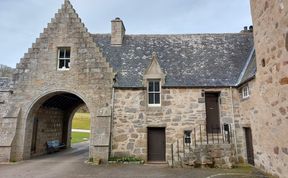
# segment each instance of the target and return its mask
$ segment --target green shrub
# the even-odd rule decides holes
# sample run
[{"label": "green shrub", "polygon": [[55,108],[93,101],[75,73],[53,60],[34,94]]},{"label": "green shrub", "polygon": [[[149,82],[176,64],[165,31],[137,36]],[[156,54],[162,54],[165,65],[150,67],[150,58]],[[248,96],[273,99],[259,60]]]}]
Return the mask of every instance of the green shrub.
[{"label": "green shrub", "polygon": [[111,157],[110,156],[109,161],[116,161],[117,163],[130,162],[134,162],[138,161],[143,162],[144,160],[143,159],[131,156],[127,157]]}]

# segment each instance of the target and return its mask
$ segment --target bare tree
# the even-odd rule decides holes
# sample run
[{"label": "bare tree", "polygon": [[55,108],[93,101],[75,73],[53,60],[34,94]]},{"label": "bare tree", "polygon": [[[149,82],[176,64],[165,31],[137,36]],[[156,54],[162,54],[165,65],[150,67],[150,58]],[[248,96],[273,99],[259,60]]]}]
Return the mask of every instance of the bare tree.
[{"label": "bare tree", "polygon": [[14,70],[14,69],[4,65],[0,64],[0,77],[5,77],[12,78],[12,77]]}]

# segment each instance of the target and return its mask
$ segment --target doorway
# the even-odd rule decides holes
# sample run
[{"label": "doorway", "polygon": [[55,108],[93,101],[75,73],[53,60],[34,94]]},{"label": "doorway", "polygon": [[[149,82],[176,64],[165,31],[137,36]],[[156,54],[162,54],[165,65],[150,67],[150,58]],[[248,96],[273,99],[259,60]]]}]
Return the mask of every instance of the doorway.
[{"label": "doorway", "polygon": [[246,145],[247,155],[247,160],[249,164],[254,165],[254,153],[253,149],[252,136],[251,128],[244,128],[245,134]]},{"label": "doorway", "polygon": [[219,93],[205,93],[205,97],[206,115],[206,127],[207,133],[219,133],[220,131],[220,125],[219,108]]},{"label": "doorway", "polygon": [[32,140],[31,150],[31,154],[34,154],[36,151],[37,135],[38,131],[38,118],[35,118],[33,124]]},{"label": "doorway", "polygon": [[148,161],[157,161],[162,162],[166,160],[166,145],[165,128],[148,128]]}]

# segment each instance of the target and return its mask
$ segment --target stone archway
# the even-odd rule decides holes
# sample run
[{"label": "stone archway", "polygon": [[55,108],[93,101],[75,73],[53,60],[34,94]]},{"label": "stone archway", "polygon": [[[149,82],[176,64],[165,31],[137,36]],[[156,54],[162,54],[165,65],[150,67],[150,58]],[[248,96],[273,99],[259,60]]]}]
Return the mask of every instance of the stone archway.
[{"label": "stone archway", "polygon": [[57,91],[55,92],[48,93],[38,98],[31,106],[27,116],[25,134],[24,151],[26,160],[32,156],[40,155],[46,153],[46,144],[48,140],[58,140],[63,143],[68,147],[70,146],[71,120],[75,112],[80,105],[86,104],[88,108],[89,108],[84,99],[77,94],[71,92],[63,91]]}]

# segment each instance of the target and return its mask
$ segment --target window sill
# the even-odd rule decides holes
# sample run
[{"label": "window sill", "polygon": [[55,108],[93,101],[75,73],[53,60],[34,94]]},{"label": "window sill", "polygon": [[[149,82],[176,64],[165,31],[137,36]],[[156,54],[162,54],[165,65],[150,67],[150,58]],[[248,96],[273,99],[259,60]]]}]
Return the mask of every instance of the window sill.
[{"label": "window sill", "polygon": [[69,68],[59,68],[56,70],[61,71],[69,71],[71,69]]},{"label": "window sill", "polygon": [[241,101],[243,101],[247,100],[251,97],[249,96],[245,97],[243,97],[242,96]]},{"label": "window sill", "polygon": [[161,104],[148,104],[148,107],[161,107]]}]

